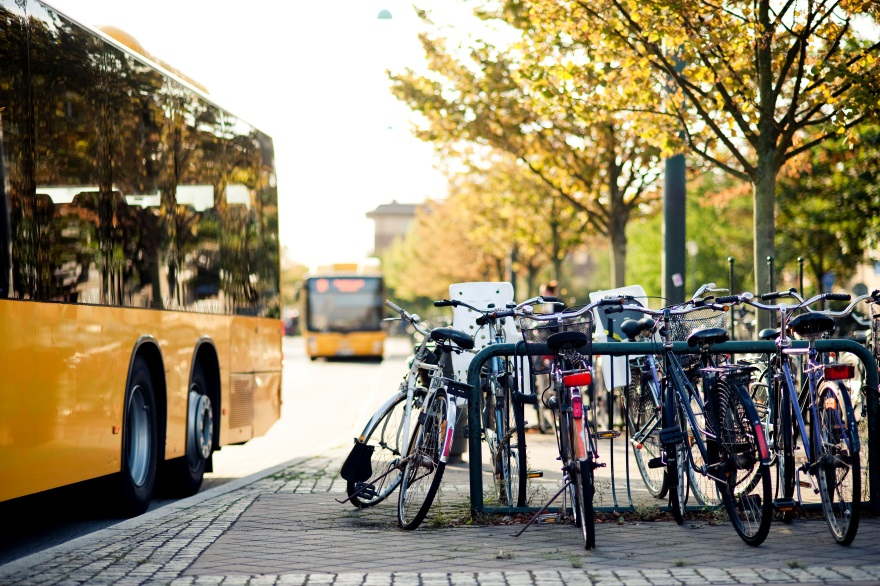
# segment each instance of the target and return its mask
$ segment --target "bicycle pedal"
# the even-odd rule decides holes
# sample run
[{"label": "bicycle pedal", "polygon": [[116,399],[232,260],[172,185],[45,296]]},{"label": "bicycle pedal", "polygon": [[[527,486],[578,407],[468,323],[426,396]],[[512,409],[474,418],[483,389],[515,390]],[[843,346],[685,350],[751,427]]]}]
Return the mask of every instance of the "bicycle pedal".
[{"label": "bicycle pedal", "polygon": [[656,469],[657,468],[662,468],[666,467],[666,464],[661,457],[656,457],[648,460],[648,468]]},{"label": "bicycle pedal", "polygon": [[598,439],[613,439],[619,437],[621,434],[620,430],[604,430],[598,431],[596,433]]},{"label": "bicycle pedal", "polygon": [[787,512],[792,511],[796,507],[797,503],[793,498],[778,498],[773,500],[773,506],[775,510],[783,512]]},{"label": "bicycle pedal", "polygon": [[559,520],[557,514],[553,513],[547,513],[539,515],[536,519],[537,524],[556,524]]},{"label": "bicycle pedal", "polygon": [[369,499],[375,498],[377,496],[377,492],[374,485],[365,483],[356,483],[355,485],[357,496]]},{"label": "bicycle pedal", "polygon": [[537,470],[535,471],[529,471],[527,475],[527,478],[542,478],[544,474],[543,475],[543,471]]}]

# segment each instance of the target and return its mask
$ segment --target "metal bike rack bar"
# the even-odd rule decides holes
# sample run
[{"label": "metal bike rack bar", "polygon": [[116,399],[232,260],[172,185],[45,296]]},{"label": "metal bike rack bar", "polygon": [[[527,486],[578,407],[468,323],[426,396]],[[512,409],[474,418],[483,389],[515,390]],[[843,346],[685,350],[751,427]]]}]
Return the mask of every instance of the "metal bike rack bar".
[{"label": "metal bike rack bar", "polygon": [[[480,394],[480,372],[483,365],[491,358],[497,356],[540,356],[554,354],[546,344],[492,344],[476,354],[469,366],[467,377],[472,390],[468,400],[468,437],[471,514],[535,512],[537,507],[485,507],[483,502]],[[834,339],[816,341],[815,346],[819,352],[849,352],[857,356],[864,364],[866,373],[864,392],[867,399],[868,453],[865,463],[868,467],[869,493],[869,502],[864,503],[867,509],[880,509],[880,431],[877,424],[880,417],[880,395],[878,391],[878,372],[877,363],[866,347],[852,340]],[[617,342],[613,343],[592,343],[593,356],[605,355],[618,356],[652,354],[657,352],[659,344],[652,342]],[[733,341],[711,346],[712,353],[735,354],[771,354],[777,349],[773,341]],[[700,350],[688,346],[686,342],[674,342],[673,349],[674,353],[697,354]],[[629,507],[595,507],[597,511],[616,511],[632,509],[632,498]],[[793,347],[807,347],[807,341],[793,341]]]}]

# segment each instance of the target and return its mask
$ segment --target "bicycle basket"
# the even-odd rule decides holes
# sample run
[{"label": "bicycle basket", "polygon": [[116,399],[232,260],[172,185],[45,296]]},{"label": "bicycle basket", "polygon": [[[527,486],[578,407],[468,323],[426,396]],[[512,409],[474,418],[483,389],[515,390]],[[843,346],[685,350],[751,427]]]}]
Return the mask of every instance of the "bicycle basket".
[{"label": "bicycle basket", "polygon": [[[592,314],[588,312],[581,315],[551,320],[542,320],[525,317],[519,319],[521,332],[526,343],[546,343],[550,336],[557,333],[575,331],[587,334],[587,344],[579,351],[586,356],[590,356],[593,330]],[[551,360],[545,356],[529,356],[530,369],[536,374],[544,374],[550,372]]]},{"label": "bicycle basket", "polygon": [[671,337],[673,341],[686,341],[688,336],[694,331],[703,329],[714,328],[721,328],[726,329],[725,318],[727,314],[721,311],[706,308],[682,315],[675,315],[670,317]]}]

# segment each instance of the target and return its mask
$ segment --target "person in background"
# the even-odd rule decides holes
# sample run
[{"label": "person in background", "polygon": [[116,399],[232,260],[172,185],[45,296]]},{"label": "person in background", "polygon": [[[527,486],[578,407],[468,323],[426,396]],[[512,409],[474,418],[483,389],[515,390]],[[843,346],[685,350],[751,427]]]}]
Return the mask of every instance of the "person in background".
[{"label": "person in background", "polygon": [[[540,295],[543,297],[558,297],[558,290],[559,288],[557,280],[551,280],[545,284],[542,284],[540,288]],[[540,306],[540,313],[555,313],[560,306],[558,306],[552,303],[548,303]]]}]

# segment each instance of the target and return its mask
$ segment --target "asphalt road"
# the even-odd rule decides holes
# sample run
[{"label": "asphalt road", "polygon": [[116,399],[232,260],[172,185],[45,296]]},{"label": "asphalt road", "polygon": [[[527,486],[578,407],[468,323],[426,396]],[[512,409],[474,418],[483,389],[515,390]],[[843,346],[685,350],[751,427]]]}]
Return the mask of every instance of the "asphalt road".
[{"label": "asphalt road", "polygon": [[[353,361],[311,361],[305,356],[302,338],[284,337],[284,363],[282,416],[267,434],[244,445],[226,447],[214,455],[214,473],[206,474],[202,491],[302,456],[318,455],[349,445],[370,415],[396,388],[405,371],[404,359],[410,349],[405,338],[391,339],[386,348],[386,359],[381,363]],[[91,482],[0,503],[0,565],[118,523],[123,519],[108,518],[102,511],[99,482]],[[149,510],[171,504],[175,499],[154,499]]]}]

